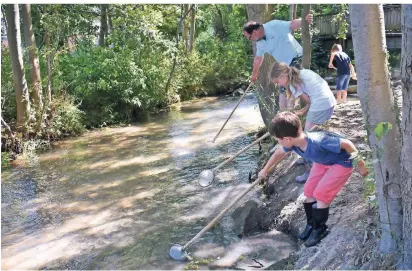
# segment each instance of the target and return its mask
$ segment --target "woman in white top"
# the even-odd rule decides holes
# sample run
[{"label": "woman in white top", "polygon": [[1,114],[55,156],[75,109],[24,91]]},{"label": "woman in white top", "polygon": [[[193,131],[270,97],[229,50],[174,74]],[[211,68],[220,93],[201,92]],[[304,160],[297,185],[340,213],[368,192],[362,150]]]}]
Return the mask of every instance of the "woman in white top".
[{"label": "woman in white top", "polygon": [[307,114],[304,131],[306,131],[312,128],[316,124],[323,124],[330,119],[333,113],[336,102],[335,98],[326,81],[316,73],[308,69],[299,70],[294,67],[289,67],[286,63],[280,62],[275,62],[271,70],[271,80],[275,83],[286,88],[286,94],[287,98],[293,97],[294,98],[300,97],[305,102],[306,106],[295,113],[299,116],[303,116]]}]

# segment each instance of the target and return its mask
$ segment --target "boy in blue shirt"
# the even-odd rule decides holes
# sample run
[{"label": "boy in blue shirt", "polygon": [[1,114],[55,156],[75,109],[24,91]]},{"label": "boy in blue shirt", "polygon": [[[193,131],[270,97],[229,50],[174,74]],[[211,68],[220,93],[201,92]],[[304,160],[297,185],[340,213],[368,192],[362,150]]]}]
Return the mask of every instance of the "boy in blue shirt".
[{"label": "boy in blue shirt", "polygon": [[[269,132],[278,142],[282,147],[278,148],[268,161],[265,166],[259,173],[259,177],[266,177],[268,169],[280,162],[286,154],[292,150],[304,158],[313,161],[313,165],[304,188],[304,194],[306,198],[303,204],[307,219],[307,224],[304,230],[300,235],[299,238],[307,241],[303,244],[308,247],[316,245],[328,232],[328,228],[326,224],[329,214],[329,206],[338,193],[343,187],[349,178],[353,170],[353,164],[358,152],[355,146],[350,140],[330,135],[326,131],[308,132],[303,132],[301,122],[298,116],[291,112],[284,111],[276,115],[269,126]],[[357,163],[358,170],[362,176],[368,176],[368,171],[363,160],[359,160]]]}]

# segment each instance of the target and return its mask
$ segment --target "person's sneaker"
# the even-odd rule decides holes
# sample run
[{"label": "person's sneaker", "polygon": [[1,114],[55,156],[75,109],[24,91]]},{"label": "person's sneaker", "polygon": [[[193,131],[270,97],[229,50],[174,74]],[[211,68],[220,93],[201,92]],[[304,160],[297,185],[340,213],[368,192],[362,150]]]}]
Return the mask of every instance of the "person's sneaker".
[{"label": "person's sneaker", "polygon": [[295,163],[297,165],[304,165],[305,163],[305,162],[304,158],[300,157]]},{"label": "person's sneaker", "polygon": [[309,176],[310,172],[311,171],[306,171],[301,175],[296,177],[296,182],[301,183],[305,183],[307,180]]}]

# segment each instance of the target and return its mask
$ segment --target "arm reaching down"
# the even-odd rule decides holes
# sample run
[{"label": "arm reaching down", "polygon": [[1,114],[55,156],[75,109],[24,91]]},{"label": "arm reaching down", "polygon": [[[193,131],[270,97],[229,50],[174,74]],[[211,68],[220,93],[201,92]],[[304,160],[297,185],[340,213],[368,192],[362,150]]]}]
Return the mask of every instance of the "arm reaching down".
[{"label": "arm reaching down", "polygon": [[259,69],[263,61],[263,57],[259,56],[255,56],[254,58],[253,65],[253,69],[250,81],[254,82],[256,81],[259,74]]},{"label": "arm reaching down", "polygon": [[340,140],[341,144],[341,149],[344,149],[347,153],[351,155],[349,159],[353,159],[353,161],[356,161],[356,165],[359,172],[363,177],[365,177],[369,174],[368,169],[364,160],[360,159],[356,159],[358,155],[358,152],[355,146],[350,140],[346,139],[342,139]]},{"label": "arm reaching down", "polygon": [[269,172],[268,171],[276,165],[283,159],[286,154],[282,146],[279,146],[276,150],[275,152],[270,158],[263,169],[259,172],[258,177],[261,177],[266,178]]}]

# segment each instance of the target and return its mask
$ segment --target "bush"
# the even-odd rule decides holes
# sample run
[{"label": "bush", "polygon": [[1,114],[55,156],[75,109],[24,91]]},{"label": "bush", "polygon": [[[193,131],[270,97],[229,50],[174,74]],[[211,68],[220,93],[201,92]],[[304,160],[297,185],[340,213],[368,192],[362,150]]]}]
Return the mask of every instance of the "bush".
[{"label": "bush", "polygon": [[48,134],[55,138],[78,135],[85,131],[84,123],[83,125],[85,113],[78,108],[78,106],[74,102],[74,98],[67,95],[63,95],[55,97],[53,103],[52,107],[51,118],[49,121],[49,127],[47,127],[47,134]]}]

